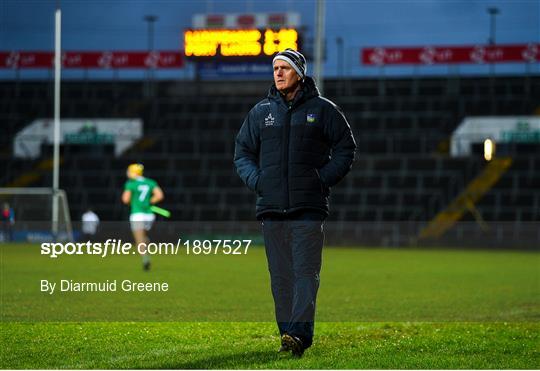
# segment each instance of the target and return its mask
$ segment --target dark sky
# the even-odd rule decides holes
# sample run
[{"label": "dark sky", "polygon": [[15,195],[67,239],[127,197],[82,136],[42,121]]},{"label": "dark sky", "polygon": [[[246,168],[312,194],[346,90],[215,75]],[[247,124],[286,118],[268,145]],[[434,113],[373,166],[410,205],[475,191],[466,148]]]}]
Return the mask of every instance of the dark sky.
[{"label": "dark sky", "polygon": [[[250,1],[210,0],[191,1],[187,0],[118,0],[114,1],[92,0],[0,0],[0,50],[52,50],[54,46],[54,9],[59,2],[63,11],[63,50],[145,50],[147,45],[147,29],[143,18],[147,13],[159,16],[156,26],[155,49],[182,49],[182,30],[191,26],[192,14],[209,12],[216,13],[273,12],[294,11],[301,14],[301,21],[307,28],[307,38],[312,38],[315,13],[315,0]],[[360,48],[368,46],[404,46],[482,44],[489,38],[489,18],[486,9],[492,6],[499,7],[500,13],[496,19],[496,42],[501,43],[517,43],[540,42],[540,0],[326,0],[326,38],[328,55],[325,67],[326,75],[334,75],[337,70],[337,50],[335,41],[338,36],[344,39],[346,72],[355,75],[370,75],[380,73],[377,68],[361,66],[359,60]],[[518,73],[524,71],[524,65],[497,65],[497,72]],[[469,66],[459,66],[460,73],[487,73],[487,67]],[[422,67],[423,73],[448,73],[448,66]],[[386,74],[408,74],[414,72],[413,67],[395,68],[387,69]],[[532,71],[540,72],[537,64]]]}]

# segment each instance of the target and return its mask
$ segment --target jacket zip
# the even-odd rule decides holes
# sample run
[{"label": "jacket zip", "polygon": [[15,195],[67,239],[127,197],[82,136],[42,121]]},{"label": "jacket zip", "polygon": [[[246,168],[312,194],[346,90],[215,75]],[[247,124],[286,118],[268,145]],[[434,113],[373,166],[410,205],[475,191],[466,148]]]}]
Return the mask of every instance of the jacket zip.
[{"label": "jacket zip", "polygon": [[287,111],[284,130],[283,131],[283,165],[284,192],[283,203],[283,212],[286,213],[290,203],[288,177],[289,153],[289,144],[291,113],[292,107],[287,106]]}]

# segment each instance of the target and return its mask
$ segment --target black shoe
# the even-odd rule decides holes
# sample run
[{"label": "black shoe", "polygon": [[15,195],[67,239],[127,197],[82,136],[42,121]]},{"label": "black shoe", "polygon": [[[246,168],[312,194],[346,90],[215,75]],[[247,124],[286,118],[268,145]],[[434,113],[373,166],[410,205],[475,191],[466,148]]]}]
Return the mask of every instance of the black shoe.
[{"label": "black shoe", "polygon": [[282,341],[281,340],[281,345],[278,351],[278,353],[282,353],[287,352],[291,350],[289,346]]},{"label": "black shoe", "polygon": [[303,354],[305,349],[304,348],[302,341],[297,337],[292,336],[288,334],[284,334],[281,339],[282,341],[282,347],[286,347],[290,350],[292,351],[293,356],[298,358],[302,357]]},{"label": "black shoe", "polygon": [[280,349],[279,347],[278,353],[280,353],[287,352],[291,350],[289,346],[286,344],[282,343]]},{"label": "black shoe", "polygon": [[150,269],[151,264],[148,260],[147,262],[143,263],[143,270],[145,271],[149,271]]}]

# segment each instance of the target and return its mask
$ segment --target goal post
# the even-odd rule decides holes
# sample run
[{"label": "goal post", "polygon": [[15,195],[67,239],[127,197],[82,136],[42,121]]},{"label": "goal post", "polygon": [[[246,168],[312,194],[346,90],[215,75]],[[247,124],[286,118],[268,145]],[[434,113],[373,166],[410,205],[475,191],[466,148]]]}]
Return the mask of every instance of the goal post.
[{"label": "goal post", "polygon": [[[51,188],[40,188],[34,187],[22,188],[9,187],[5,188],[0,188],[0,211],[7,207],[11,209],[14,221],[12,225],[8,225],[9,221],[2,220],[2,228],[0,231],[1,236],[0,241],[31,241],[46,240],[73,241],[73,230],[71,220],[68,200],[65,191],[61,189],[55,190]],[[9,229],[10,236],[7,235]]]}]

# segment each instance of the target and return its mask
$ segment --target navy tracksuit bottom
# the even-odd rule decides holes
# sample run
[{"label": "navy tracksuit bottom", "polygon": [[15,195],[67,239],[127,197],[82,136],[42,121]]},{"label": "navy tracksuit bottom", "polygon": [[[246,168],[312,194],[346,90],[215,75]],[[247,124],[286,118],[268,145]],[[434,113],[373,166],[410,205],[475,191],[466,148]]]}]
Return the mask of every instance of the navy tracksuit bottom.
[{"label": "navy tracksuit bottom", "polygon": [[323,241],[324,243],[323,224],[326,215],[321,213],[308,211],[285,216],[273,214],[262,215],[262,226],[271,281],[271,288],[275,305],[275,315],[280,334],[286,333],[300,338],[305,348],[309,347],[312,343],[314,332],[314,322],[317,292],[319,287]]}]

